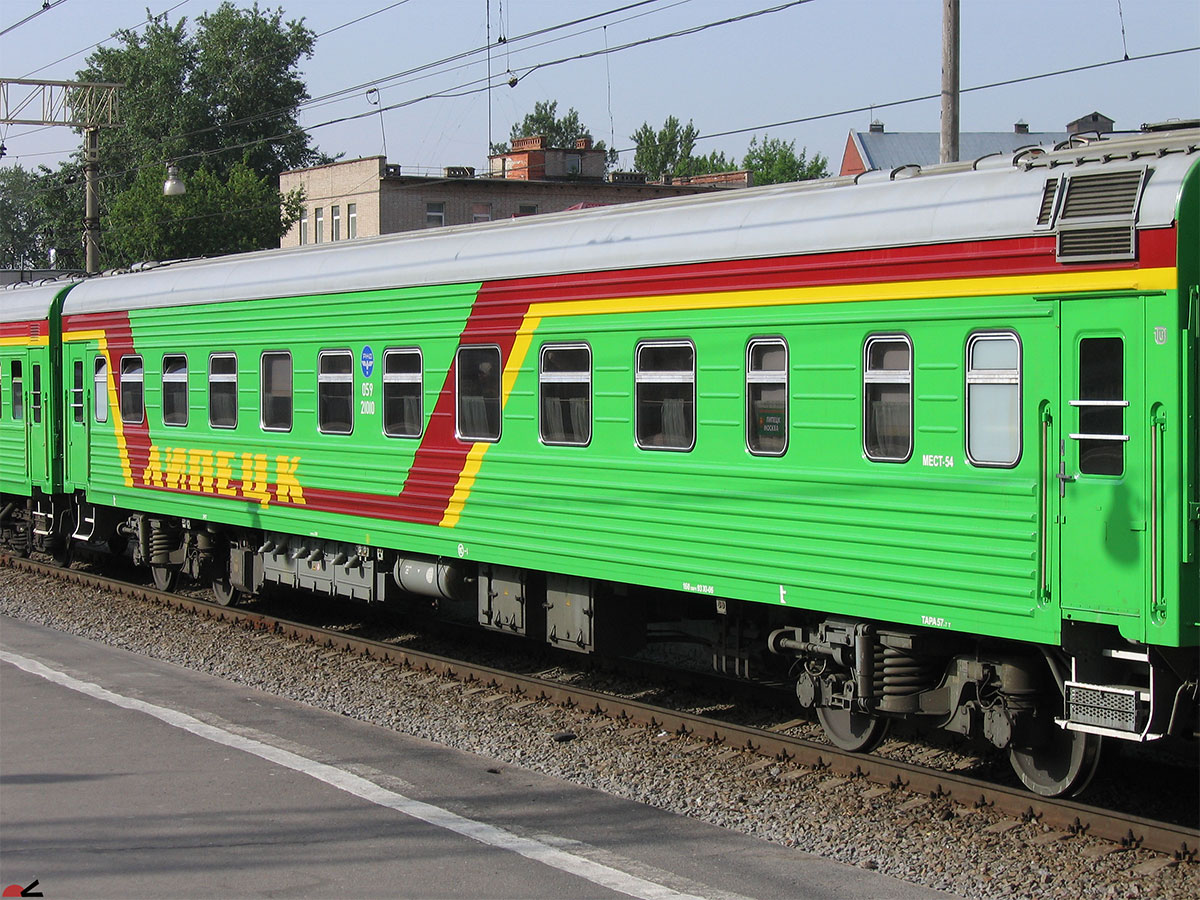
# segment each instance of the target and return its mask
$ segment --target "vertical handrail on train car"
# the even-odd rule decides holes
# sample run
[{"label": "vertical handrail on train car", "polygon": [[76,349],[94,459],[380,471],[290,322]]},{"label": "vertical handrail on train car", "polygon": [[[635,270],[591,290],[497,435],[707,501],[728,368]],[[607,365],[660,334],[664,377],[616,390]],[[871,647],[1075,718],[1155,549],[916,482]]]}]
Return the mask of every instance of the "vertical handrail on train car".
[{"label": "vertical handrail on train car", "polygon": [[1041,456],[1039,472],[1040,512],[1041,517],[1038,580],[1038,603],[1043,606],[1049,602],[1048,569],[1048,552],[1050,527],[1049,516],[1049,497],[1050,431],[1052,418],[1048,404],[1043,404],[1041,411]]},{"label": "vertical handrail on train car", "polygon": [[1151,410],[1150,423],[1151,437],[1150,484],[1150,572],[1151,578],[1150,611],[1154,620],[1161,622],[1165,616],[1165,603],[1161,594],[1162,586],[1162,556],[1160,519],[1162,508],[1160,495],[1162,482],[1162,439],[1166,421],[1160,404],[1156,404]]}]

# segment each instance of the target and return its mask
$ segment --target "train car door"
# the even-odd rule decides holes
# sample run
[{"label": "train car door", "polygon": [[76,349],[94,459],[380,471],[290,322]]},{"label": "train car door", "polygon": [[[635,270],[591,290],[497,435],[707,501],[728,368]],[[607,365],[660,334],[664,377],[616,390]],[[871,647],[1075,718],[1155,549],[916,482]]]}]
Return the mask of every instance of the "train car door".
[{"label": "train car door", "polygon": [[0,419],[0,460],[3,464],[0,474],[0,490],[29,496],[31,488],[29,464],[29,438],[26,420],[26,401],[25,374],[29,353],[23,348],[12,348],[0,352],[0,389],[5,393],[0,405],[4,411]]},{"label": "train car door", "polygon": [[87,412],[89,404],[91,375],[87,360],[93,355],[86,352],[86,344],[66,344],[64,351],[67,403],[65,414],[65,439],[66,468],[64,474],[64,484],[67,489],[83,489],[87,487],[89,423]]},{"label": "train car door", "polygon": [[27,414],[29,473],[32,484],[47,488],[51,479],[51,459],[53,423],[53,408],[50,403],[50,373],[45,354],[35,351],[30,353],[27,392]]},{"label": "train car door", "polygon": [[1147,587],[1147,517],[1148,479],[1146,463],[1149,417],[1145,408],[1144,315],[1142,299],[1109,297],[1061,301],[1060,454],[1057,473],[1060,502],[1059,595],[1063,611],[1077,610],[1110,615],[1138,616],[1143,608]]}]

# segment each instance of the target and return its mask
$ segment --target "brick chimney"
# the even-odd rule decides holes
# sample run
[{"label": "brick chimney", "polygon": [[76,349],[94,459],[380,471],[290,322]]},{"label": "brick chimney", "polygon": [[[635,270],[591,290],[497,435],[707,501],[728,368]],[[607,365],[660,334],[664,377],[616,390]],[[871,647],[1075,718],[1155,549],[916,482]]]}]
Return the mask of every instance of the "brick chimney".
[{"label": "brick chimney", "polygon": [[581,137],[576,140],[575,145],[575,149],[583,151],[591,150],[593,146],[593,140],[589,137]]},{"label": "brick chimney", "polygon": [[538,150],[545,149],[545,136],[538,135],[514,139],[512,143],[512,151],[519,151]]}]

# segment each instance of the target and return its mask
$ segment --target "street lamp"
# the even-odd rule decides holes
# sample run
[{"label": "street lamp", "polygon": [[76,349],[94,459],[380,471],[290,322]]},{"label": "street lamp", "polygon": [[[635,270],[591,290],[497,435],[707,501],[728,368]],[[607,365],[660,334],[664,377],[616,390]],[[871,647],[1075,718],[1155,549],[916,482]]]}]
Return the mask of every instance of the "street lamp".
[{"label": "street lamp", "polygon": [[186,186],[181,177],[178,166],[174,164],[169,164],[167,170],[167,178],[163,186],[163,194],[166,196],[178,196],[186,193]]}]

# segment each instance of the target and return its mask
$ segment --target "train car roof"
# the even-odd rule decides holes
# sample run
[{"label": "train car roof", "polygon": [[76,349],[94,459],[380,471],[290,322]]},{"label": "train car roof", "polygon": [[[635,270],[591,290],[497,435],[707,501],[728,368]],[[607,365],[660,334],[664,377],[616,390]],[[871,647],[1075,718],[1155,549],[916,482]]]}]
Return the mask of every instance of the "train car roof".
[{"label": "train car roof", "polygon": [[78,282],[74,280],[64,280],[25,285],[17,285],[0,292],[0,322],[19,322],[49,319],[54,300],[63,292]]},{"label": "train car roof", "polygon": [[153,266],[142,271],[90,279],[71,290],[63,312],[73,314],[442,284],[467,283],[560,274],[1034,235],[1046,181],[1064,172],[1150,170],[1136,215],[1139,227],[1167,226],[1174,222],[1182,181],[1197,158],[1200,128],[1101,141],[1059,150],[1024,151],[927,169],[906,166],[891,172],[869,172],[855,180],[841,178],[657,200],[346,241]]}]

